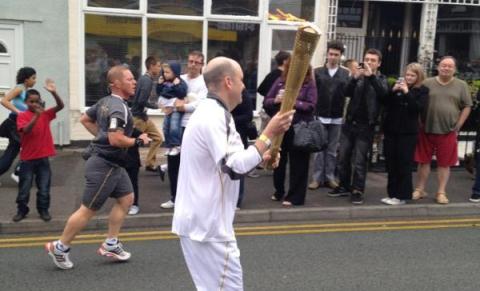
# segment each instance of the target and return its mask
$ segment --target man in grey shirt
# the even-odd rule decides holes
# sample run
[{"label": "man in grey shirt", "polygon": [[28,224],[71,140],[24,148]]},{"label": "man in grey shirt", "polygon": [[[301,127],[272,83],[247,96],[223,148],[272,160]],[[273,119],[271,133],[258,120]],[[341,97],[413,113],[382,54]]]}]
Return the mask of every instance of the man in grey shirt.
[{"label": "man in grey shirt", "polygon": [[60,240],[49,242],[45,245],[46,252],[52,257],[54,264],[61,269],[71,269],[73,265],[69,258],[70,245],[74,238],[87,224],[109,197],[115,198],[116,202],[109,215],[109,226],[107,238],[97,251],[99,255],[110,257],[118,260],[125,261],[129,259],[131,254],[124,250],[118,238],[121,226],[129,208],[133,201],[133,190],[132,185],[123,165],[129,146],[148,144],[150,140],[145,132],[136,139],[131,137],[133,129],[133,121],[131,113],[126,105],[126,101],[134,92],[136,82],[130,70],[123,66],[115,66],[108,71],[107,78],[112,94],[101,99],[84,113],[80,120],[87,130],[95,137],[91,144],[90,156],[87,161],[85,167],[86,184],[83,195],[82,204],[78,210],[69,217]]}]

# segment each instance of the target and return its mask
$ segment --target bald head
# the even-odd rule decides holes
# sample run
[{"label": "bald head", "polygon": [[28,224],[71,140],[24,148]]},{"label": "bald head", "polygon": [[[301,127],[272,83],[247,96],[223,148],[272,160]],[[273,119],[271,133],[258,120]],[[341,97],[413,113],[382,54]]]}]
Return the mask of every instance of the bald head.
[{"label": "bald head", "polygon": [[232,59],[224,57],[217,57],[208,62],[203,75],[206,85],[208,89],[213,90],[217,89],[222,82],[225,76],[233,76],[236,72],[241,71],[240,65]]}]

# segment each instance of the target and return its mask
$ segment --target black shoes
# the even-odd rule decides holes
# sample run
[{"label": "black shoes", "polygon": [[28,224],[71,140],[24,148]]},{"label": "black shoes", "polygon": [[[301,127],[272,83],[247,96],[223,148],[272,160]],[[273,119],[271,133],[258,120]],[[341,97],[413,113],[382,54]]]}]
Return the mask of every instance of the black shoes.
[{"label": "black shoes", "polygon": [[146,165],[145,170],[151,172],[155,172],[159,174],[161,180],[164,181],[165,179],[165,172],[166,171],[162,170],[161,166],[151,167],[152,166],[147,166]]},{"label": "black shoes", "polygon": [[337,197],[348,196],[349,194],[349,190],[341,186],[339,186],[326,194],[330,197]]},{"label": "black shoes", "polygon": [[52,218],[48,211],[49,210],[42,210],[44,211],[40,211],[39,214],[41,219],[46,222],[50,221]]},{"label": "black shoes", "polygon": [[11,219],[15,222],[18,222],[24,219],[25,217],[26,219],[27,213],[21,212],[20,211]]},{"label": "black shoes", "polygon": [[357,190],[353,190],[351,194],[351,203],[355,205],[359,205],[364,203],[363,194],[363,193]]},{"label": "black shoes", "polygon": [[157,166],[156,169],[158,171],[160,178],[162,182],[165,180],[165,172],[166,171],[162,170],[161,166]]},{"label": "black shoes", "polygon": [[469,201],[473,203],[477,203],[480,202],[480,194],[472,194],[469,200]]}]

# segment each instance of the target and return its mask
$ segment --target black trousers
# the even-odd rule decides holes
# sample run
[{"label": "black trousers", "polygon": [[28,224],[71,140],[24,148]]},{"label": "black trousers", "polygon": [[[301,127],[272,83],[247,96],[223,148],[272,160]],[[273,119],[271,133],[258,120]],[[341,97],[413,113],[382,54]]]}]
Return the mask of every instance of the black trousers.
[{"label": "black trousers", "polygon": [[177,189],[178,176],[179,172],[180,162],[180,154],[175,156],[170,156],[170,154],[167,158],[168,168],[168,176],[170,183],[171,202],[175,202],[175,200]]},{"label": "black trousers", "polygon": [[384,152],[386,160],[386,167],[388,175],[387,191],[390,198],[396,198],[402,200],[407,200],[412,198],[413,187],[412,176],[412,166],[417,138],[417,134],[384,134]]},{"label": "black trousers", "polygon": [[[181,154],[173,156],[168,155],[167,158],[168,172],[168,176],[170,183],[171,202],[175,202],[177,187],[179,171],[180,163],[180,158]],[[185,131],[185,127],[181,127],[181,139],[183,139],[183,135]]]},{"label": "black trousers", "polygon": [[[281,157],[279,162],[279,166],[274,170],[273,175],[274,186],[276,191],[274,195],[280,200],[283,199],[290,202],[294,205],[303,205],[305,202],[306,193],[308,181],[308,174],[310,153],[300,152],[292,148],[293,134],[293,128],[291,127],[285,134],[282,144],[282,150],[280,153]],[[289,161],[289,189],[287,194],[284,198],[285,192],[285,188],[286,168]]]}]

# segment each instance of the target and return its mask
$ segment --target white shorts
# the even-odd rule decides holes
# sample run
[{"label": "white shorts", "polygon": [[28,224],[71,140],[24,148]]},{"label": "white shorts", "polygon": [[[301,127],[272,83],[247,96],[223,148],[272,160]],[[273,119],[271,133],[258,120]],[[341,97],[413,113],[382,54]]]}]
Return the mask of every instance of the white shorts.
[{"label": "white shorts", "polygon": [[180,237],[180,242],[187,266],[198,291],[236,291],[243,290],[243,274],[240,262],[240,253],[236,242],[200,242],[192,240],[186,237]]}]

